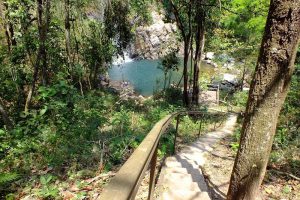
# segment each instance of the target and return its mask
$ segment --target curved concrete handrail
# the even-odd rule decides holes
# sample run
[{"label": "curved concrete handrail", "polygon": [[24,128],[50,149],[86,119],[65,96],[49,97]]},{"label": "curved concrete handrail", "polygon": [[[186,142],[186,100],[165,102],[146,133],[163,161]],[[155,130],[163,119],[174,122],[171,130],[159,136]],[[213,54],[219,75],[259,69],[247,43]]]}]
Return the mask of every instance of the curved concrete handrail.
[{"label": "curved concrete handrail", "polygon": [[[148,200],[152,199],[152,195],[154,186],[154,178],[156,162],[157,154],[157,149],[159,141],[162,135],[173,119],[182,115],[194,115],[207,114],[209,113],[198,111],[181,111],[166,116],[155,125],[142,142],[129,158],[124,164],[112,180],[108,184],[104,189],[100,196],[100,200],[133,200],[135,197],[140,184],[144,177],[146,172],[151,162],[150,181],[149,193]],[[177,122],[176,129],[178,129],[178,117]]]}]

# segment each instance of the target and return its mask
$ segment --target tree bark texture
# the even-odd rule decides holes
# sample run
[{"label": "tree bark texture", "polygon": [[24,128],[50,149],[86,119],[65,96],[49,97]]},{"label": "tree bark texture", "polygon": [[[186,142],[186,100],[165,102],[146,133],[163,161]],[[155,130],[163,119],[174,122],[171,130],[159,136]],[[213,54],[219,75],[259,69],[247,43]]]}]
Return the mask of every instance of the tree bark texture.
[{"label": "tree bark texture", "polygon": [[[197,25],[197,29],[195,38],[196,42],[196,47],[194,63],[194,70],[193,87],[193,91],[192,100],[195,105],[198,105],[199,103],[199,91],[200,93],[199,84],[199,78],[201,61],[201,57],[204,49],[205,35],[205,12],[201,6],[202,5],[197,5],[198,8],[196,17]],[[196,3],[203,3],[200,1]]]},{"label": "tree bark texture", "polygon": [[260,52],[253,80],[252,80],[246,112],[241,134],[240,145],[232,173],[229,190],[227,196],[227,200],[253,200],[258,198],[260,194],[259,189],[264,177],[276,129],[277,120],[282,106],[286,97],[291,80],[291,77],[294,70],[294,63],[300,35],[300,0],[271,0],[267,22]]}]

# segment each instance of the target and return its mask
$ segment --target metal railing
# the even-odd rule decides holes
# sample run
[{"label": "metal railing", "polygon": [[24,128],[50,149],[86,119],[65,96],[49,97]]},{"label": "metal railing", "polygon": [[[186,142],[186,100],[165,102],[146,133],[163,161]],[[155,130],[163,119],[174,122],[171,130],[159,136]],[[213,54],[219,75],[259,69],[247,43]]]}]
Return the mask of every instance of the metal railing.
[{"label": "metal railing", "polygon": [[181,115],[201,115],[208,114],[207,112],[197,111],[181,111],[169,115],[165,117],[157,123],[155,125],[142,142],[120,169],[112,180],[108,184],[104,189],[100,196],[100,200],[134,200],[142,180],[145,176],[145,172],[149,169],[150,164],[150,178],[149,187],[148,200],[151,200],[153,197],[155,182],[155,173],[157,158],[157,151],[160,138],[174,118],[176,118],[176,129],[174,141],[174,147],[173,151],[175,151],[176,140],[177,138],[180,119],[179,119]]}]

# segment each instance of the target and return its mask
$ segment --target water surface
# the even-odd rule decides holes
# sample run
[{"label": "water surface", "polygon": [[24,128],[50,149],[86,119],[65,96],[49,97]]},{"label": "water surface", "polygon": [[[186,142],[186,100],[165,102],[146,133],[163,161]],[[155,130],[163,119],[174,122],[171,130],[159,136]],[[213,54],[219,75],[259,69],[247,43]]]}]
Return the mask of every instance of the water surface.
[{"label": "water surface", "polygon": [[[116,81],[128,81],[135,89],[138,93],[144,96],[149,96],[153,94],[153,92],[159,90],[163,88],[164,80],[164,75],[162,70],[158,68],[160,61],[158,60],[140,60],[138,61],[129,61],[119,65],[113,65],[109,71],[109,75],[111,80]],[[171,83],[178,83],[182,77],[182,73],[183,67],[180,67],[179,70],[171,73]],[[211,73],[214,71],[212,67],[204,64],[201,65],[202,72],[206,72]]]}]

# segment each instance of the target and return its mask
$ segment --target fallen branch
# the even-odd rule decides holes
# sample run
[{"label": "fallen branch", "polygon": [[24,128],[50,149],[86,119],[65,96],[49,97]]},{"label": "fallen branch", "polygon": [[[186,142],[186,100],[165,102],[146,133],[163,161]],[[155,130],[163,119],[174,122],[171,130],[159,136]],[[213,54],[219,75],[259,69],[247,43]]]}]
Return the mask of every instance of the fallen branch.
[{"label": "fallen branch", "polygon": [[101,179],[106,178],[107,178],[115,176],[115,173],[111,172],[110,173],[104,174],[102,174],[91,179],[86,182],[89,184],[90,184]]},{"label": "fallen branch", "polygon": [[300,181],[300,178],[290,173],[280,171],[273,169],[269,170],[272,171],[278,174],[285,175],[286,175],[296,180]]}]

